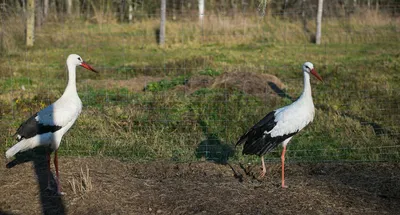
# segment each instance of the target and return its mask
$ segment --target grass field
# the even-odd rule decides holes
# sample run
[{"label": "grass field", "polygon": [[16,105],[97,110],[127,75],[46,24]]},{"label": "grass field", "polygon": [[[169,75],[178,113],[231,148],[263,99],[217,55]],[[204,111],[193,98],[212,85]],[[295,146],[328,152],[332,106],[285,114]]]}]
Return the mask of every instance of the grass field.
[{"label": "grass field", "polygon": [[[315,24],[312,19],[305,22],[270,16],[262,17],[251,15],[221,16],[216,15],[206,16],[203,26],[196,20],[185,18],[168,21],[165,47],[158,47],[156,32],[160,21],[152,18],[143,19],[132,24],[120,24],[97,16],[99,24],[91,20],[48,20],[36,33],[35,47],[27,49],[23,43],[24,28],[21,16],[1,21],[0,88],[0,154],[15,143],[12,136],[20,124],[32,114],[55,101],[64,91],[67,79],[65,60],[69,54],[76,53],[101,72],[97,75],[80,68],[77,72],[78,92],[84,107],[76,123],[64,137],[60,147],[60,181],[66,196],[55,195],[47,189],[49,179],[46,156],[38,156],[30,162],[6,170],[6,159],[0,159],[0,214],[126,214],[395,214],[399,212],[400,110],[400,20],[384,14],[365,11],[340,18],[324,18],[321,46],[312,43]],[[260,162],[257,156],[244,156],[234,146],[239,136],[271,110],[289,104],[301,94],[303,81],[301,66],[305,61],[311,61],[325,82],[311,79],[316,115],[314,122],[292,139],[287,151],[286,179],[289,189],[280,189],[280,147],[267,155],[267,173],[264,179],[258,178]],[[51,185],[55,186],[54,177],[50,178]]]},{"label": "grass field", "polygon": [[[366,18],[356,17],[324,20],[322,45],[318,46],[311,43],[314,23],[311,19],[304,27],[301,21],[290,21],[272,17],[261,17],[243,16],[229,17],[209,16],[203,25],[189,19],[185,19],[168,22],[166,46],[162,48],[157,46],[155,31],[159,23],[154,19],[148,19],[131,25],[114,23],[98,24],[76,20],[63,23],[49,22],[36,32],[35,48],[27,49],[22,46],[21,23],[17,18],[4,25],[8,30],[4,42],[8,49],[0,57],[0,106],[2,153],[14,143],[12,136],[19,124],[30,115],[54,101],[62,94],[66,83],[65,60],[69,53],[77,53],[100,71],[100,76],[78,69],[78,91],[84,106],[81,116],[63,140],[60,152],[65,155],[98,155],[136,161],[160,160],[191,161],[206,159],[222,162],[233,160],[257,161],[255,157],[243,157],[234,150],[234,144],[239,136],[268,112],[280,106],[288,104],[302,92],[301,64],[310,60],[324,79],[323,84],[312,79],[314,102],[317,108],[315,121],[291,142],[288,153],[288,161],[396,161],[400,160],[399,137],[399,115],[400,85],[399,75],[400,53],[399,20],[380,14],[371,13]],[[278,84],[286,96],[273,92],[267,84],[268,80],[250,74],[270,74],[279,78],[271,83]],[[279,158],[279,149],[269,154],[268,160]],[[252,85],[246,87],[246,81]],[[236,80],[229,84],[228,80]]]}]

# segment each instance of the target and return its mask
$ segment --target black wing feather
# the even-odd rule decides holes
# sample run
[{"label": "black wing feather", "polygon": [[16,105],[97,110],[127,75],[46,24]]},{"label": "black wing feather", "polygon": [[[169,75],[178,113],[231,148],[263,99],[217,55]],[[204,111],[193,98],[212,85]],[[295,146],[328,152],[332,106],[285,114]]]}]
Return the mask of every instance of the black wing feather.
[{"label": "black wing feather", "polygon": [[275,122],[275,111],[271,111],[273,112],[268,113],[264,118],[257,123],[246,133],[241,137],[239,139],[236,145],[240,145],[240,144],[244,143],[243,154],[258,155],[260,156],[272,150],[285,140],[290,137],[297,133],[297,132],[292,133],[281,136],[271,137],[271,134],[265,134],[265,131],[269,132],[276,126],[277,122]]},{"label": "black wing feather", "polygon": [[62,128],[62,126],[52,125],[47,125],[40,123],[36,120],[37,114],[38,113],[36,113],[28,119],[28,120],[21,124],[16,133],[17,137],[18,142],[19,141],[24,138],[27,139],[41,134],[50,132],[54,133],[55,132]]},{"label": "black wing feather", "polygon": [[273,121],[275,120],[275,111],[273,111],[269,113],[262,119],[252,127],[242,136],[241,136],[236,144],[236,146],[241,144],[244,142],[248,142],[246,141],[250,139],[248,138],[254,139],[254,137],[261,136],[264,134],[264,131],[268,131],[272,130],[277,123],[277,122]]}]

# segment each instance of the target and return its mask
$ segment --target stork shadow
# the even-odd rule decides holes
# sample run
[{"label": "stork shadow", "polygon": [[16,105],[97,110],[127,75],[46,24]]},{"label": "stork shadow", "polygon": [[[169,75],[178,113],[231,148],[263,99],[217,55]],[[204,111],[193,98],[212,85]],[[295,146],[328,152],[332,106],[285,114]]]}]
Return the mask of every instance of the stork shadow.
[{"label": "stork shadow", "polygon": [[321,187],[330,186],[328,187],[336,186],[336,192],[341,193],[340,189],[345,190],[351,190],[351,192],[343,192],[344,195],[357,196],[363,199],[375,198],[379,201],[374,202],[374,204],[379,204],[386,208],[388,214],[398,214],[400,207],[400,179],[399,181],[400,173],[399,171],[400,167],[399,163],[394,162],[388,163],[382,163],[355,162],[353,163],[328,163],[312,164],[306,167],[309,172],[309,177],[313,178],[319,181],[319,184],[328,184]]},{"label": "stork shadow", "polygon": [[11,213],[3,211],[0,209],[0,215],[14,215]]},{"label": "stork shadow", "polygon": [[208,131],[208,127],[206,123],[204,121],[200,120],[198,122],[201,127],[206,138],[205,140],[201,141],[198,145],[196,149],[196,157],[199,158],[204,158],[208,161],[214,161],[215,163],[222,164],[226,165],[230,157],[234,155],[234,150],[232,146],[221,141],[217,134],[211,133]]},{"label": "stork shadow", "polygon": [[48,152],[49,148],[47,147],[39,147],[32,149],[19,153],[15,155],[15,159],[7,164],[6,167],[11,168],[19,164],[33,161],[36,177],[38,181],[40,192],[40,197],[42,209],[43,214],[53,214],[62,215],[66,214],[64,203],[61,195],[56,192],[56,189],[52,190],[47,189],[48,185],[48,180],[50,177],[50,186],[54,188],[57,186],[53,173],[49,176],[46,153]]},{"label": "stork shadow", "polygon": [[279,97],[284,98],[290,99],[291,101],[295,101],[295,99],[289,95],[283,90],[276,85],[276,84],[272,82],[268,82],[268,84],[270,87]]},{"label": "stork shadow", "polygon": [[316,37],[314,33],[315,32],[313,32],[308,28],[307,24],[307,20],[306,16],[302,18],[302,25],[304,34],[309,38],[309,42],[314,43],[316,42]]},{"label": "stork shadow", "polygon": [[[375,122],[369,121],[366,119],[362,117],[349,113],[342,112],[335,110],[329,106],[325,105],[316,104],[314,108],[319,109],[326,112],[335,112],[339,114],[339,115],[343,117],[347,117],[359,122],[361,125],[365,126],[367,125],[372,127],[374,131],[377,136],[383,135],[394,136],[392,131],[389,130],[382,127],[382,126]],[[275,84],[272,82],[268,82],[268,84],[275,93],[282,98],[286,98],[292,100],[290,101],[294,101],[297,99],[295,99],[289,95]]]}]

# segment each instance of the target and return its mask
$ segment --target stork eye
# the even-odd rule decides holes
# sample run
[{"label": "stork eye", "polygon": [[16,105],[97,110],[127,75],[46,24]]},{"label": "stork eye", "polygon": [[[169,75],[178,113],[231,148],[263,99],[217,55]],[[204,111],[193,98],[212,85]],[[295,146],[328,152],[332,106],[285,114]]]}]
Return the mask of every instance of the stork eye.
[{"label": "stork eye", "polygon": [[304,66],[308,69],[311,69],[306,65]]},{"label": "stork eye", "polygon": [[81,61],[81,58],[79,57],[78,56],[78,60]]}]

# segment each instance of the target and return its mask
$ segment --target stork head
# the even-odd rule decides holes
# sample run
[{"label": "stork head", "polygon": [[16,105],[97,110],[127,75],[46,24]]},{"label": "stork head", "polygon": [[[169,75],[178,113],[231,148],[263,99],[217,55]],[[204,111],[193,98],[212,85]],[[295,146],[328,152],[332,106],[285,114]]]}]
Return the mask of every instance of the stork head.
[{"label": "stork head", "polygon": [[315,77],[321,81],[322,81],[322,79],[320,75],[318,74],[314,68],[313,64],[311,62],[307,62],[303,64],[303,72],[306,72],[310,74],[310,73],[315,76]]},{"label": "stork head", "polygon": [[85,68],[91,71],[98,73],[97,71],[88,64],[85,62],[83,60],[79,55],[75,54],[70,54],[67,59],[67,65],[80,66]]}]

